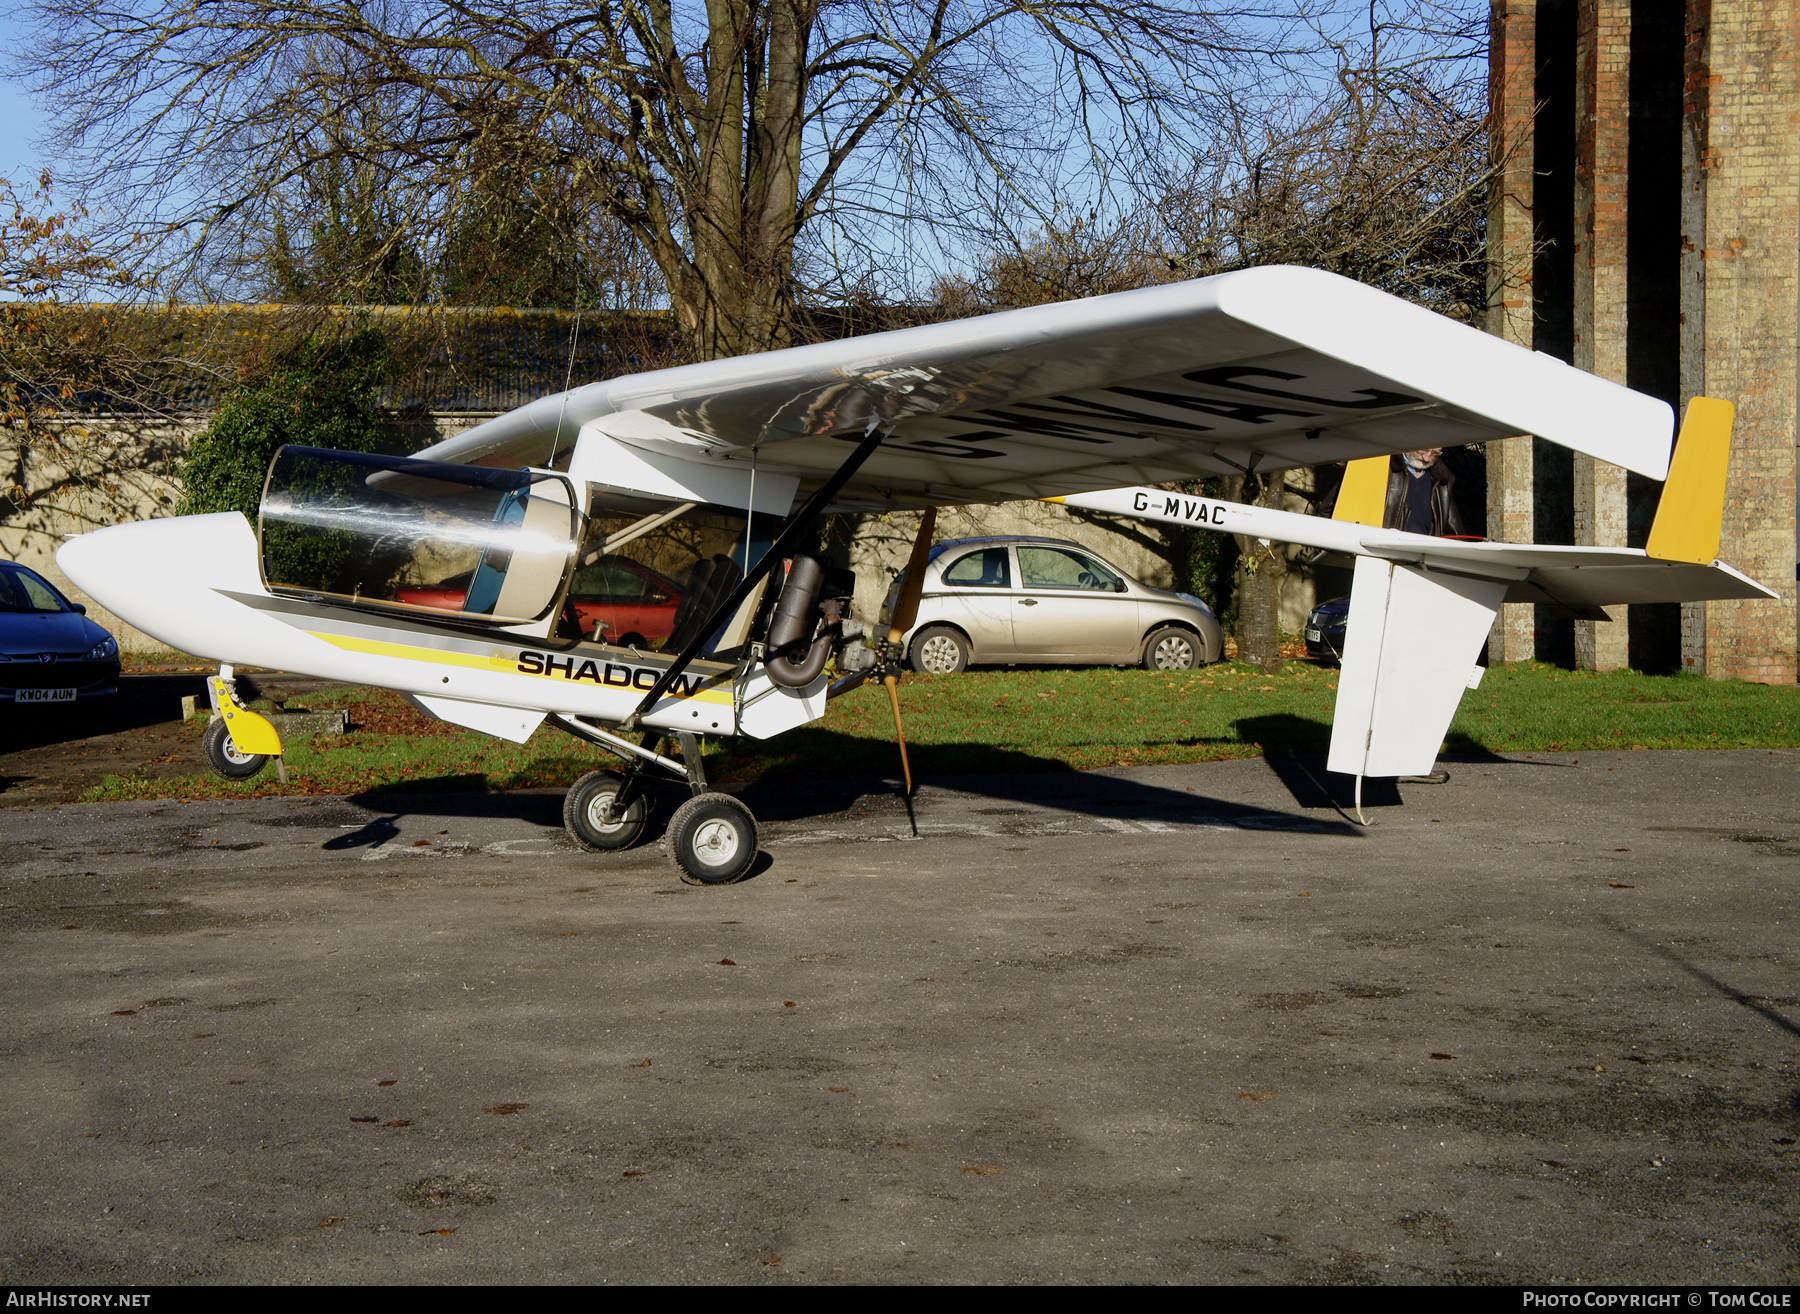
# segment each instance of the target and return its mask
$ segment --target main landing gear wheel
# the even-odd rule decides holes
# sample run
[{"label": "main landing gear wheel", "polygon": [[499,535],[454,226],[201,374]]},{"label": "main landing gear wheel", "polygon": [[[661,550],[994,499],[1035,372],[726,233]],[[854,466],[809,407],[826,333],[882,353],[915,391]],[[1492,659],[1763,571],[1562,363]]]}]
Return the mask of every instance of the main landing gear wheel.
[{"label": "main landing gear wheel", "polygon": [[757,834],[754,818],[745,806],[727,794],[709,792],[690,797],[675,810],[665,834],[668,855],[685,878],[708,885],[735,882],[747,873],[757,855]]},{"label": "main landing gear wheel", "polygon": [[202,747],[209,764],[219,776],[233,780],[244,780],[255,776],[265,767],[269,759],[268,755],[243,753],[236,746],[223,719],[216,719],[210,723],[203,736]]},{"label": "main landing gear wheel", "polygon": [[1146,670],[1181,671],[1193,669],[1200,664],[1197,639],[1191,632],[1179,628],[1169,627],[1154,631],[1146,642],[1142,664]]},{"label": "main landing gear wheel", "polygon": [[606,771],[593,771],[578,779],[564,797],[563,816],[566,831],[578,846],[589,852],[608,852],[626,849],[638,842],[645,827],[648,810],[646,797],[640,791],[624,809],[614,810],[609,821],[605,812],[617,797],[623,782],[617,774]]}]

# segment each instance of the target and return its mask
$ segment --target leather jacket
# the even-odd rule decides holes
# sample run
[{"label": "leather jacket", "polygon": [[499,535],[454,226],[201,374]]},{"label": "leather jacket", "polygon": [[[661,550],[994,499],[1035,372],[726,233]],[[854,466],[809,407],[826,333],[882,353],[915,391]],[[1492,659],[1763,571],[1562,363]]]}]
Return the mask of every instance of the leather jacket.
[{"label": "leather jacket", "polygon": [[[1440,456],[1425,472],[1433,481],[1430,497],[1432,526],[1429,532],[1434,535],[1461,535],[1467,532],[1457,510],[1452,492],[1455,476]],[[1383,522],[1385,528],[1404,529],[1407,517],[1406,493],[1410,476],[1402,456],[1396,454],[1391,460]]]}]

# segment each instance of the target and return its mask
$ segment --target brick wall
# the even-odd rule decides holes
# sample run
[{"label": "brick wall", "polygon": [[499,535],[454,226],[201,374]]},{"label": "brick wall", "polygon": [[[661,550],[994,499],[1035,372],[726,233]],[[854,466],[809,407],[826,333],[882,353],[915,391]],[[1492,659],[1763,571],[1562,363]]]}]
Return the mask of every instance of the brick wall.
[{"label": "brick wall", "polygon": [[1788,0],[1694,0],[1688,5],[1683,151],[1682,396],[1705,395],[1732,400],[1737,408],[1720,556],[1782,594],[1781,600],[1714,602],[1683,608],[1683,664],[1714,677],[1790,683],[1796,679],[1795,538],[1796,334],[1800,312],[1800,11]]}]

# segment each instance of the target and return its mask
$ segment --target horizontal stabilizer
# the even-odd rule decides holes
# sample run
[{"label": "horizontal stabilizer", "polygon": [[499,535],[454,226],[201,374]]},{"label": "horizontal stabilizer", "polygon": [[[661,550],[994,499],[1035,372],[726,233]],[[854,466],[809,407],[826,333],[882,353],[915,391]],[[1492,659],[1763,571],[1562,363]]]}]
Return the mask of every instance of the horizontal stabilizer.
[{"label": "horizontal stabilizer", "polygon": [[546,717],[546,712],[528,710],[433,696],[417,695],[402,695],[413,705],[428,716],[515,743],[525,743]]},{"label": "horizontal stabilizer", "polygon": [[1612,605],[1728,599],[1776,598],[1777,594],[1723,562],[1659,559],[1638,548],[1463,541],[1374,527],[1346,519],[1330,519],[1139,486],[1046,499],[1082,509],[1309,546],[1351,557],[1375,556],[1388,561],[1507,583],[1504,601],[1537,603],[1558,609],[1560,614],[1597,618],[1596,609]]},{"label": "horizontal stabilizer", "polygon": [[1327,769],[1360,776],[1422,775],[1430,772],[1464,691],[1475,681],[1479,655],[1506,591],[1506,583],[1431,572],[1370,557],[1357,558],[1351,598],[1351,622],[1347,627]]}]

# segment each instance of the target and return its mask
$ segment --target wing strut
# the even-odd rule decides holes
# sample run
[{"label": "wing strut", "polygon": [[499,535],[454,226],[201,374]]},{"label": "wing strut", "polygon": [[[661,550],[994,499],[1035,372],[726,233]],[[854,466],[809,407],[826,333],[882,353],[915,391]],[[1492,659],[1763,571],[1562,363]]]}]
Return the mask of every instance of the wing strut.
[{"label": "wing strut", "polygon": [[721,624],[729,618],[771,571],[811,528],[818,516],[885,438],[885,432],[873,429],[838,469],[785,524],[775,540],[729,596],[718,604],[676,659],[646,694],[627,722],[627,727],[651,709],[698,655]]}]

